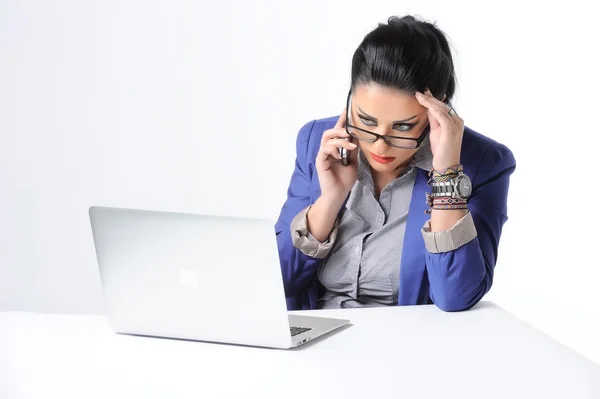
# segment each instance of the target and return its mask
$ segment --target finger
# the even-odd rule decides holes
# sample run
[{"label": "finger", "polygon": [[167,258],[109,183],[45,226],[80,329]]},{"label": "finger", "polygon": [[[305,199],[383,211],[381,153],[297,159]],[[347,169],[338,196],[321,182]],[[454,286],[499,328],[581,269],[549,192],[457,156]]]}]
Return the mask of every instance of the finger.
[{"label": "finger", "polygon": [[[434,105],[440,108],[440,111],[446,111],[450,117],[451,120],[455,120],[455,116],[457,116],[457,113],[449,102],[447,103],[434,97],[430,90],[428,88],[425,94],[433,101]],[[445,100],[445,95],[444,98]]]},{"label": "finger", "polygon": [[328,162],[331,158],[335,158],[336,159],[341,160],[341,156],[337,147],[331,146],[323,146],[318,154],[317,159],[323,162]]},{"label": "finger", "polygon": [[[430,113],[437,122],[440,125],[444,128],[452,129],[454,122],[451,117],[445,109],[438,107],[432,107],[428,109],[428,113]],[[432,124],[432,129],[436,128]]]},{"label": "finger", "polygon": [[[451,116],[448,112],[448,109],[445,104],[436,99],[432,97],[427,96],[421,93],[417,92],[416,97],[420,104],[427,108],[429,115],[433,116],[436,122],[440,125],[444,126],[448,126],[453,123]],[[432,123],[431,129],[436,129],[436,124]]]},{"label": "finger", "polygon": [[450,117],[449,110],[450,110],[449,106],[436,98],[428,91],[429,94],[426,94],[418,92],[416,93],[416,97],[420,104],[428,109],[437,108],[438,110],[446,112]]},{"label": "finger", "polygon": [[350,162],[352,164],[356,165],[358,160],[358,149],[352,151],[351,150],[349,154]]},{"label": "finger", "polygon": [[328,144],[330,145],[326,145],[322,146],[320,151],[323,155],[328,156],[332,156],[338,158],[339,156],[339,148],[342,148],[336,146],[332,144]]},{"label": "finger", "polygon": [[357,145],[347,140],[333,138],[325,143],[324,146],[333,146],[337,148],[345,148],[350,151],[356,149]]},{"label": "finger", "polygon": [[450,113],[451,118],[454,122],[458,124],[463,123],[464,123],[464,119],[454,111],[451,115]]},{"label": "finger", "polygon": [[423,94],[427,97],[434,107],[438,108],[440,113],[447,112],[448,116],[445,116],[449,119],[457,126],[464,125],[464,120],[459,116],[451,105],[440,100],[433,96],[433,95],[428,88]]},{"label": "finger", "polygon": [[460,116],[456,115],[458,114],[454,114],[450,116],[452,121],[455,125],[459,125],[465,122],[463,120]]},{"label": "finger", "polygon": [[324,142],[334,138],[348,138],[349,134],[345,131],[345,128],[334,128],[328,130],[324,132],[322,142]]},{"label": "finger", "polygon": [[331,169],[332,165],[332,158],[331,158],[327,156],[325,159],[321,160],[320,161],[318,157],[317,159],[318,161],[316,165],[318,171],[323,172],[321,171],[326,171],[330,169]]},{"label": "finger", "polygon": [[342,128],[345,126],[346,120],[347,109],[345,108],[344,108],[334,128]]},{"label": "finger", "polygon": [[437,119],[429,109],[428,108],[427,113],[431,131],[432,130],[436,130],[440,125],[440,124]]},{"label": "finger", "polygon": [[450,109],[450,107],[449,103],[444,102],[446,99],[446,95],[444,95],[442,99],[439,99],[432,94],[430,90],[430,89],[427,88],[423,94],[433,100],[433,102],[441,105],[447,107],[447,109]]},{"label": "finger", "polygon": [[327,146],[322,149],[323,159],[322,157],[323,160],[333,158],[340,160],[342,159],[339,148],[334,146]]},{"label": "finger", "polygon": [[335,147],[331,150],[330,155],[333,157],[340,160],[342,159],[339,148]]}]

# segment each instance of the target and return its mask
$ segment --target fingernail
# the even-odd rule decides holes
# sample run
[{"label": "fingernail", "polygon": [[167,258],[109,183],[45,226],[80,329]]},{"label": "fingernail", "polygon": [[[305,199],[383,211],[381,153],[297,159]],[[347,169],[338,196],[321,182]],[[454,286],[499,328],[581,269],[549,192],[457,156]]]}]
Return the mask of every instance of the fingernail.
[{"label": "fingernail", "polygon": [[354,148],[356,148],[357,145],[353,143],[349,143],[351,147],[352,146]]}]

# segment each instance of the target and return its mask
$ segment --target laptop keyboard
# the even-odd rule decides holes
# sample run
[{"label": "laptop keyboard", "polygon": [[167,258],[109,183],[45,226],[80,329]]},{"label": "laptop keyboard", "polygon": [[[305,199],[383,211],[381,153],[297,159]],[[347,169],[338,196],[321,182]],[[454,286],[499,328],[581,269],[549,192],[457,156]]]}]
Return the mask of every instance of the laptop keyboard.
[{"label": "laptop keyboard", "polygon": [[311,330],[311,328],[294,327],[290,326],[290,328],[291,336],[295,336]]}]

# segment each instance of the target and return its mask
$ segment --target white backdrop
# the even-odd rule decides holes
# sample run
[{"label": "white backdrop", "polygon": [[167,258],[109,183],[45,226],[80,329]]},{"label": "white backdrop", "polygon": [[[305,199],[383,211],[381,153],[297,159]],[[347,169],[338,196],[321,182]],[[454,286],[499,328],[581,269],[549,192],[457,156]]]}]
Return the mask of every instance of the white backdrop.
[{"label": "white backdrop", "polygon": [[348,88],[351,55],[365,34],[389,16],[416,13],[436,22],[451,37],[460,86],[455,103],[467,125],[511,147],[517,159],[517,169],[511,184],[509,219],[502,238],[494,288],[487,297],[592,359],[600,363],[600,263],[597,252],[599,216],[588,187],[598,179],[597,121],[600,86],[597,38],[600,34],[594,11],[575,2],[500,2],[477,5],[454,1],[280,1],[87,1],[0,0],[0,310],[27,310],[49,312],[102,313],[104,307],[87,212],[91,204],[177,211],[277,218],[294,165],[296,133],[308,120],[340,114]]}]

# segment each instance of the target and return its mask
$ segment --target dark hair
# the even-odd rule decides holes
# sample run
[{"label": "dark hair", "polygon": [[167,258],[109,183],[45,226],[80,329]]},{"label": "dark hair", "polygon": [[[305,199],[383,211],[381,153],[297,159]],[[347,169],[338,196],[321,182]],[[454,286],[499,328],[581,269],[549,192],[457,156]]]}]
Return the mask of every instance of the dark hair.
[{"label": "dark hair", "polygon": [[352,60],[351,82],[354,89],[358,85],[375,83],[381,86],[394,88],[408,92],[423,91],[428,87],[434,96],[441,99],[445,93],[446,101],[450,101],[455,93],[456,81],[454,66],[448,42],[444,33],[431,23],[418,20],[413,16],[408,15],[400,18],[396,16],[390,17],[386,24],[381,23],[372,31],[366,35],[354,54]]}]

